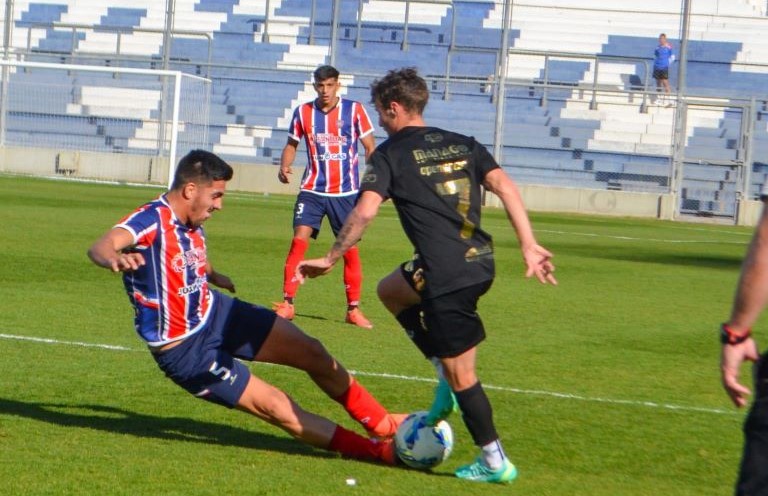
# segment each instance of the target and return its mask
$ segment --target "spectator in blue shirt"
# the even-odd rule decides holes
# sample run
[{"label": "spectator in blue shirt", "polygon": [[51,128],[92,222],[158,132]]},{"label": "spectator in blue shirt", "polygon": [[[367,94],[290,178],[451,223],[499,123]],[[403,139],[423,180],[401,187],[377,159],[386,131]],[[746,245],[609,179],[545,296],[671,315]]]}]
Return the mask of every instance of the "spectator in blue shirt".
[{"label": "spectator in blue shirt", "polygon": [[669,69],[671,65],[675,60],[675,55],[673,46],[667,40],[666,34],[662,33],[659,37],[659,43],[654,52],[654,56],[653,77],[656,81],[656,88],[659,92],[663,87],[663,93],[660,99],[660,103],[671,106],[671,101],[668,99],[671,92],[669,81]]}]

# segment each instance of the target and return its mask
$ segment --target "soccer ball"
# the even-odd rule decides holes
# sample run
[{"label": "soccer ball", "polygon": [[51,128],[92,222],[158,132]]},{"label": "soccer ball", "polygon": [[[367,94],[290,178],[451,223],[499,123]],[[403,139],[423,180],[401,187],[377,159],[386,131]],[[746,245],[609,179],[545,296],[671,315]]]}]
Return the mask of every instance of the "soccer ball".
[{"label": "soccer ball", "polygon": [[443,419],[434,426],[428,426],[425,422],[428,411],[421,411],[409,414],[399,427],[395,435],[395,446],[398,457],[409,467],[425,470],[435,467],[447,459],[453,449],[453,434],[451,426]]}]

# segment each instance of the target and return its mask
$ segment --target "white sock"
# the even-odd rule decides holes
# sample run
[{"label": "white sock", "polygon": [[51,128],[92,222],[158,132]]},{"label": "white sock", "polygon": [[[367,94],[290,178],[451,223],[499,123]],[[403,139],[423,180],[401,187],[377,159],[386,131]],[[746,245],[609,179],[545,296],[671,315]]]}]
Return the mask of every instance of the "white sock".
[{"label": "white sock", "polygon": [[482,452],[483,460],[486,466],[493,470],[497,470],[502,467],[506,456],[501,445],[500,439],[499,441],[498,439],[482,447]]}]

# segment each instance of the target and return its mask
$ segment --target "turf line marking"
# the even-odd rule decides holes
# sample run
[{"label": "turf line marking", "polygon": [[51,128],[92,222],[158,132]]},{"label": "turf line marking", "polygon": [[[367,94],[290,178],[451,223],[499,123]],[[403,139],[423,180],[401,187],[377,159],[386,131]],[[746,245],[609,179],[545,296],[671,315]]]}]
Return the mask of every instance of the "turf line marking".
[{"label": "turf line marking", "polygon": [[[539,390],[528,390],[516,388],[483,384],[484,389],[527,395],[531,395],[588,402],[651,408],[656,409],[686,412],[706,413],[731,416],[740,415],[738,412],[731,410],[670,404],[648,401],[615,399],[583,396],[574,394]],[[138,352],[143,350],[116,345],[60,340],[0,333],[0,339],[7,339],[33,342],[47,344],[64,345],[120,351]],[[366,377],[373,377],[414,382],[437,383],[436,379],[424,377],[385,373],[368,372],[356,370],[350,370],[351,375]],[[272,364],[258,362],[260,366]]]},{"label": "turf line marking", "polygon": [[96,348],[120,351],[138,351],[138,350],[131,348],[115,345],[100,344],[70,341],[64,341],[52,339],[35,337],[12,335],[0,333],[0,338],[25,341],[29,341],[48,344],[60,344],[84,347],[89,348]]},{"label": "turf line marking", "polygon": [[689,227],[679,226],[666,226],[672,229],[693,231],[709,233],[716,233],[732,235],[737,236],[747,237],[751,238],[753,235],[753,230],[745,231],[741,231],[717,229],[709,229]]},{"label": "turf line marking", "polygon": [[[516,394],[542,396],[588,402],[611,404],[615,405],[638,406],[650,408],[686,412],[707,413],[732,416],[741,415],[739,411],[714,408],[700,407],[670,404],[648,401],[615,399],[596,397],[590,397],[573,394],[539,390],[528,390],[510,387],[498,386],[483,383],[483,389],[515,393]],[[354,375],[403,380],[407,381],[436,383],[437,379],[384,373],[374,373],[349,370]]]},{"label": "turf line marking", "polygon": [[689,240],[667,239],[647,238],[624,236],[589,233],[573,232],[554,230],[535,229],[536,233],[543,233],[569,235],[612,239],[634,241],[644,241],[665,243],[678,244],[723,244],[744,245],[748,244],[748,240],[740,241],[716,240]]}]

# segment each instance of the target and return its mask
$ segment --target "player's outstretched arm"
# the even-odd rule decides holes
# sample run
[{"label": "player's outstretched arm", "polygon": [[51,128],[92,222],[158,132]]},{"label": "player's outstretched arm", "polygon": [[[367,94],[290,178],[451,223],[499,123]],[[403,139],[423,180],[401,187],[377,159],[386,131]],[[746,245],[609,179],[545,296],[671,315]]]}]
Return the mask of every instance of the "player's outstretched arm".
[{"label": "player's outstretched arm", "polygon": [[116,227],[109,231],[92,245],[88,251],[88,255],[92,262],[98,266],[112,270],[114,272],[126,272],[135,270],[144,265],[145,261],[142,254],[133,252],[125,253],[122,250],[129,247],[133,244],[133,237],[131,233],[125,229]]},{"label": "player's outstretched arm", "polygon": [[375,138],[372,133],[371,133],[359,139],[364,148],[365,152],[365,156],[366,164],[369,163],[370,158],[376,148],[375,142]]},{"label": "player's outstretched arm", "polygon": [[329,252],[322,258],[305,260],[299,263],[296,270],[296,277],[302,284],[307,277],[312,278],[326,274],[331,271],[336,262],[353,246],[360,240],[367,227],[377,215],[379,207],[383,200],[379,194],[370,191],[366,191],[361,194],[355,207],[348,216]]},{"label": "player's outstretched arm", "polygon": [[[768,302],[768,206],[764,206],[762,214],[743,264],[729,320],[725,325],[735,337],[749,335],[752,327]],[[743,361],[756,361],[759,357],[755,341],[751,337],[747,337],[737,344],[723,343],[720,365],[723,385],[728,395],[738,408],[747,404],[746,397],[751,393],[748,388],[739,383],[739,373]]]},{"label": "player's outstretched arm", "polygon": [[485,176],[484,185],[487,189],[498,196],[503,203],[509,219],[517,234],[526,267],[526,277],[535,276],[543,284],[549,283],[556,285],[557,281],[553,274],[555,267],[551,260],[553,254],[537,243],[526,211],[518,189],[514,182],[506,175],[502,169],[498,168],[491,171]]},{"label": "player's outstretched arm", "polygon": [[288,140],[281,154],[280,168],[278,174],[278,178],[280,182],[286,184],[290,183],[290,179],[289,177],[292,173],[292,164],[295,159],[298,145],[297,141],[288,138]]},{"label": "player's outstretched arm", "polygon": [[225,289],[232,293],[236,292],[234,284],[229,277],[214,270],[212,266],[209,261],[206,268],[207,278],[208,282],[220,288]]}]

